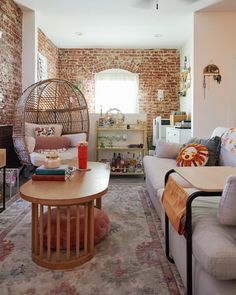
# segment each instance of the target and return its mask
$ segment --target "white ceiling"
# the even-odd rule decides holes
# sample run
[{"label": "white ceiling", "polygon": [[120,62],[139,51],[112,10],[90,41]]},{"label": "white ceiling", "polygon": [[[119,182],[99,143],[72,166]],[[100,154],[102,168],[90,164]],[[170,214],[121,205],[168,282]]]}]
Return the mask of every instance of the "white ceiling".
[{"label": "white ceiling", "polygon": [[[208,6],[214,3],[219,3],[223,0],[159,0],[159,10],[155,10],[156,0],[14,0],[19,4],[36,11],[38,26],[53,42],[57,46],[61,48],[180,48],[189,37],[191,33],[193,12]],[[74,32],[82,32],[83,36],[77,36]],[[161,34],[161,37],[154,37],[155,34]]]}]

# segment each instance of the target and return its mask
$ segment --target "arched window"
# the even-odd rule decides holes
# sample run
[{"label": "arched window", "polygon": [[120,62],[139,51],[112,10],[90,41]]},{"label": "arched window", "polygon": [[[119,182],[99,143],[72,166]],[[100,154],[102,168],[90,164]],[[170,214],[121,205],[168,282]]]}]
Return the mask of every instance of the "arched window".
[{"label": "arched window", "polygon": [[100,112],[101,108],[105,112],[111,108],[115,108],[119,109],[123,113],[138,113],[138,86],[139,82],[138,75],[125,70],[117,69],[109,69],[95,74],[95,112]]}]

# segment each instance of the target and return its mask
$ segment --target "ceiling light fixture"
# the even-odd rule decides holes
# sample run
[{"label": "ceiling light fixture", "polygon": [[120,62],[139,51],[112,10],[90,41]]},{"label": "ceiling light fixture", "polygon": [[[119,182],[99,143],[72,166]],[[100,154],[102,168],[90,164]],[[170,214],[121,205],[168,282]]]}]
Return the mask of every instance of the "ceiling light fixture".
[{"label": "ceiling light fixture", "polygon": [[82,36],[84,34],[81,32],[75,32],[74,34],[77,36]]},{"label": "ceiling light fixture", "polygon": [[154,35],[155,38],[159,38],[163,36],[162,34],[157,34],[159,33],[155,34]]}]

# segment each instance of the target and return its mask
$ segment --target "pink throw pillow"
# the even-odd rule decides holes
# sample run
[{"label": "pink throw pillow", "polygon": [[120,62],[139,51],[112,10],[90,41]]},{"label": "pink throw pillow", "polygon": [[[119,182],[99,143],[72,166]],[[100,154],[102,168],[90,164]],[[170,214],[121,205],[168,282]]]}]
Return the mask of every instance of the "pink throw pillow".
[{"label": "pink throw pillow", "polygon": [[35,150],[36,152],[40,152],[43,150],[51,150],[68,149],[70,145],[70,141],[67,137],[63,137],[59,136],[60,137],[54,136],[47,137],[45,136],[39,136],[37,137],[36,138]]},{"label": "pink throw pillow", "polygon": [[[106,238],[109,232],[110,223],[107,214],[102,210],[94,207],[94,244],[98,244],[101,241]],[[60,249],[66,249],[67,225],[67,212],[66,207],[60,207]],[[77,214],[75,205],[70,208],[70,228],[71,244],[71,248],[76,248],[76,218]],[[51,248],[56,250],[56,229],[57,211],[56,207],[51,210]],[[80,248],[82,249],[84,246],[84,207],[80,205]],[[44,215],[43,241],[45,248],[47,245],[47,212]]]}]

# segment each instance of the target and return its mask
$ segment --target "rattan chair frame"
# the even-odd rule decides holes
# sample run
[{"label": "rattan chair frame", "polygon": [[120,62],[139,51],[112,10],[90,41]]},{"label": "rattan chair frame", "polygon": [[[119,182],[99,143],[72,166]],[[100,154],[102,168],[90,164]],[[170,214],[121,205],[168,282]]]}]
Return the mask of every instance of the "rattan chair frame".
[{"label": "rattan chair frame", "polygon": [[16,152],[22,165],[31,165],[30,155],[26,144],[25,135],[25,122],[45,125],[56,124],[62,124],[62,134],[86,133],[87,139],[88,141],[89,131],[89,114],[86,100],[82,92],[70,82],[62,79],[47,79],[33,84],[26,89],[18,101],[16,106],[15,117],[13,127],[13,140]]}]

